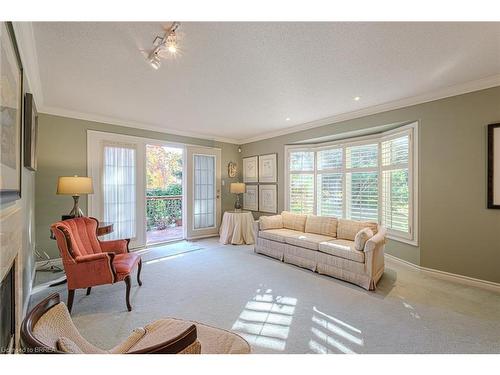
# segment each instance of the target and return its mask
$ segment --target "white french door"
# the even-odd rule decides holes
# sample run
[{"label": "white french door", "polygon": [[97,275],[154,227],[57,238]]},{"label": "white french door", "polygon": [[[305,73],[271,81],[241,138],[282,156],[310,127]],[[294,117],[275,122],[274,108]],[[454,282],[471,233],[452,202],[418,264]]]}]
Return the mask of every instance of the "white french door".
[{"label": "white french door", "polygon": [[130,238],[130,248],[137,248],[145,245],[145,232],[144,163],[145,157],[144,148],[140,142],[134,142],[133,138],[106,133],[96,132],[88,132],[88,175],[93,178],[94,188],[94,194],[88,196],[88,215],[96,218],[101,221],[113,223],[113,232],[105,236],[105,240]]},{"label": "white french door", "polygon": [[221,149],[187,146],[186,161],[187,182],[186,207],[186,238],[191,239],[217,235],[219,230],[221,215]]}]

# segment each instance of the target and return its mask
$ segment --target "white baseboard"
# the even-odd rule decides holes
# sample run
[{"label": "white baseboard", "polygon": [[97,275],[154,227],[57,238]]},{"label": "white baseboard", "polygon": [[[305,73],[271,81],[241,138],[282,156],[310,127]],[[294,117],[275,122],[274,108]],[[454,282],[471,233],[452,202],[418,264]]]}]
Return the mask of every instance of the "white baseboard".
[{"label": "white baseboard", "polygon": [[394,261],[412,268],[418,271],[428,273],[436,277],[460,283],[485,289],[496,292],[500,292],[500,283],[493,282],[489,281],[452,273],[416,265],[415,264],[386,253],[385,256],[388,260]]}]

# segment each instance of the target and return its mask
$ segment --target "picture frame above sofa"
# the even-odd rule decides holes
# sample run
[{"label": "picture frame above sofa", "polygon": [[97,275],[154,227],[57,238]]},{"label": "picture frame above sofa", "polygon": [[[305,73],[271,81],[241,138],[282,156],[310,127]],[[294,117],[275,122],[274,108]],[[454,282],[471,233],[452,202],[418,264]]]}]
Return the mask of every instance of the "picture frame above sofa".
[{"label": "picture frame above sofa", "polygon": [[277,185],[259,185],[259,212],[268,213],[277,213]]},{"label": "picture frame above sofa", "polygon": [[243,182],[246,183],[253,183],[258,182],[258,157],[256,156],[252,156],[254,157],[249,157],[243,158]]},{"label": "picture frame above sofa", "polygon": [[246,191],[244,195],[243,196],[243,208],[244,210],[253,211],[257,211],[259,210],[258,203],[258,195],[259,197],[258,190],[258,185],[246,185]]},{"label": "picture frame above sofa", "polygon": [[277,153],[261,155],[259,157],[259,183],[277,183]]}]

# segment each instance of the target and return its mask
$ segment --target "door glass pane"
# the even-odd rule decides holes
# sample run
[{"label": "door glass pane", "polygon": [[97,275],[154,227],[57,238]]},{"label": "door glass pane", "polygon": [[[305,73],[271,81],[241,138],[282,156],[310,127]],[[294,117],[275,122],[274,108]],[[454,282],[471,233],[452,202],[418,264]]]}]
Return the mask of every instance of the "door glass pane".
[{"label": "door glass pane", "polygon": [[215,207],[216,203],[215,188],[215,156],[207,155],[198,155],[194,154],[194,161],[194,229],[211,228],[215,226]]},{"label": "door glass pane", "polygon": [[136,149],[119,146],[111,146],[105,145],[103,156],[103,221],[113,223],[114,231],[105,238],[107,239],[114,239],[135,238],[136,232]]}]

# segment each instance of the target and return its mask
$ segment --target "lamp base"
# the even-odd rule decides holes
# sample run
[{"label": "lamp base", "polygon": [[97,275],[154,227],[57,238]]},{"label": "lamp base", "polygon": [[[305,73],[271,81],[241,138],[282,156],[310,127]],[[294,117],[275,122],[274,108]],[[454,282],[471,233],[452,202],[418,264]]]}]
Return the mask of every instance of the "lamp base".
[{"label": "lamp base", "polygon": [[236,201],[234,207],[236,212],[237,211],[241,211],[242,207],[240,201],[240,194],[237,194],[236,197]]},{"label": "lamp base", "polygon": [[79,207],[79,196],[77,195],[75,196],[73,196],[74,201],[74,205],[71,211],[68,216],[77,217],[81,217],[85,216],[83,212]]}]

